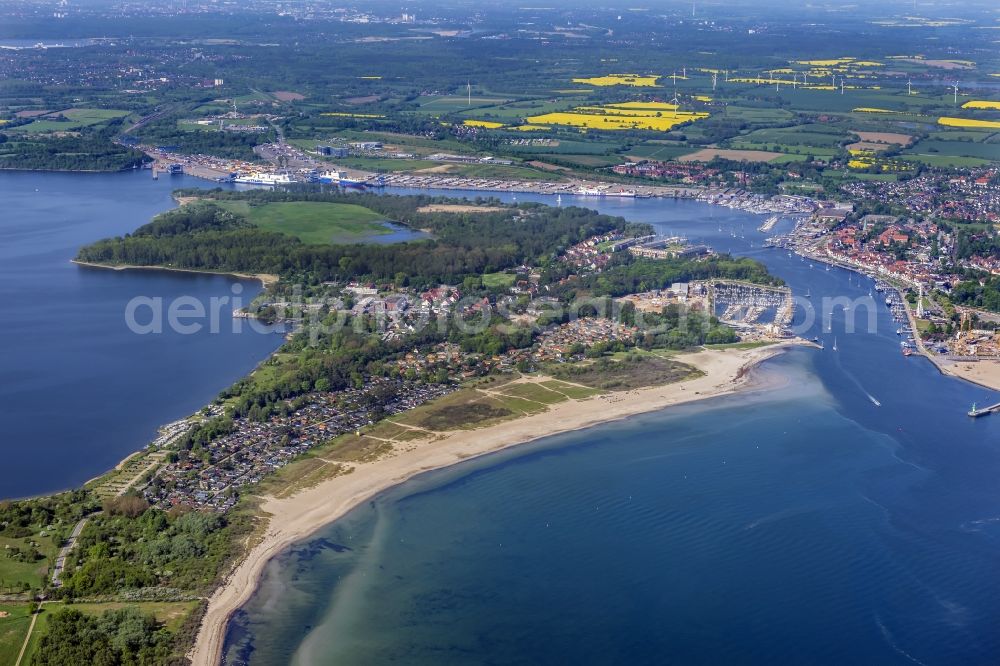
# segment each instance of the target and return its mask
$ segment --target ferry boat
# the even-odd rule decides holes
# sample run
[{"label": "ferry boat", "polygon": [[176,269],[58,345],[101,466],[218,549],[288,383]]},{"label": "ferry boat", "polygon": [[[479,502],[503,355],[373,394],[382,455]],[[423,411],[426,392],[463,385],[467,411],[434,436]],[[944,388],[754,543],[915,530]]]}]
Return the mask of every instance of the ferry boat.
[{"label": "ferry boat", "polygon": [[622,197],[632,198],[636,197],[636,192],[633,190],[619,190],[617,191],[609,191],[603,194],[605,195],[603,196]]},{"label": "ferry boat", "polygon": [[249,174],[239,174],[233,178],[233,183],[268,186],[272,186],[290,184],[294,181],[286,174],[256,173]]},{"label": "ferry boat", "polygon": [[335,170],[321,173],[317,176],[318,182],[339,185],[345,187],[354,187],[358,188],[373,187],[381,187],[385,185],[384,177],[380,176],[373,179],[361,179],[350,177],[346,173]]},{"label": "ferry boat", "polygon": [[574,194],[580,196],[605,196],[605,194],[601,189],[594,188],[581,187],[574,191]]}]

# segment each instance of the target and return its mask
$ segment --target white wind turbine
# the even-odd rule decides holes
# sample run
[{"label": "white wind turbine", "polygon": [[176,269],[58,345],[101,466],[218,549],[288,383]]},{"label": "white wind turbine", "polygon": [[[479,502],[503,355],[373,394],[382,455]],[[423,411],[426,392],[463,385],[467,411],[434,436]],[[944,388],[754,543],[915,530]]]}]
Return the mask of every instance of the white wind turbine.
[{"label": "white wind turbine", "polygon": [[670,103],[673,107],[671,116],[675,118],[680,104],[677,94],[676,89],[674,89],[674,93]]}]

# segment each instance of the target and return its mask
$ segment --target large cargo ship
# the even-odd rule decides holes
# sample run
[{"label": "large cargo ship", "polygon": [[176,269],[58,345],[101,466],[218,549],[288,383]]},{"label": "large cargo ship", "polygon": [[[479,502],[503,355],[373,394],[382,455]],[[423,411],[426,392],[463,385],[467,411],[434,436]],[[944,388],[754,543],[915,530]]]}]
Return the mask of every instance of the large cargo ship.
[{"label": "large cargo ship", "polygon": [[323,183],[336,184],[345,187],[354,187],[361,188],[378,185],[379,183],[350,177],[346,173],[334,170],[321,173],[318,177],[319,182]]},{"label": "large cargo ship", "polygon": [[254,173],[249,174],[240,174],[234,177],[232,182],[240,184],[247,184],[267,186],[272,186],[290,184],[294,181],[286,174]]}]

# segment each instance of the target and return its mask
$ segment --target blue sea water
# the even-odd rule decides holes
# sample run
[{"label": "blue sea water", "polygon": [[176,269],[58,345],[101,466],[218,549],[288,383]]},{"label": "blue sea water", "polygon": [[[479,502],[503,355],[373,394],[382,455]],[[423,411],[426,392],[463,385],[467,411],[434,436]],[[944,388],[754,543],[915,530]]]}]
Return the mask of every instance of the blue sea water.
[{"label": "blue sea water", "polygon": [[[283,342],[280,333],[236,333],[232,326],[232,304],[221,309],[219,333],[211,333],[207,319],[200,334],[182,335],[165,326],[163,334],[136,335],[125,322],[126,305],[135,297],[161,298],[164,309],[183,296],[209,307],[213,298],[239,298],[248,303],[261,288],[258,282],[227,277],[156,271],[113,271],[82,267],[70,263],[80,246],[105,237],[129,233],[155,215],[176,205],[170,195],[173,188],[206,183],[185,176],[152,180],[148,171],[118,174],[75,174],[0,172],[0,295],[3,312],[0,334],[0,499],[40,494],[75,487],[105,471],[152,440],[159,425],[191,414],[212,400],[220,390],[247,373]],[[138,309],[136,320],[150,322],[150,310]]]},{"label": "blue sea water", "polygon": [[[701,664],[988,664],[1000,662],[1000,459],[1000,418],[971,419],[964,414],[973,401],[997,400],[990,391],[940,375],[926,359],[901,356],[895,323],[878,299],[874,329],[847,333],[843,310],[834,310],[828,331],[820,320],[803,333],[825,339],[825,350],[796,349],[756,369],[755,380],[772,388],[678,407],[544,440],[418,477],[377,497],[270,562],[259,590],[229,626],[226,664],[532,664],[536,663]],[[872,282],[761,247],[760,217],[689,201],[575,201],[762,260],[800,294],[865,298]]]}]

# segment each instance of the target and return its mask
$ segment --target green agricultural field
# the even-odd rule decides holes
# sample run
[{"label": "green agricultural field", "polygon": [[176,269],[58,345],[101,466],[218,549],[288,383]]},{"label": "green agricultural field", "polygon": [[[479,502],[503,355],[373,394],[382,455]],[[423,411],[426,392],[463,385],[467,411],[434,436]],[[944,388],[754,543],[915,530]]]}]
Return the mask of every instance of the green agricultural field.
[{"label": "green agricultural field", "polygon": [[260,206],[250,206],[247,201],[221,202],[217,203],[229,210],[245,215],[254,224],[264,229],[295,236],[307,243],[321,244],[328,243],[351,243],[360,242],[372,236],[392,233],[383,224],[384,216],[358,205],[350,204],[311,202],[291,202],[271,203]]},{"label": "green agricultural field", "polygon": [[[468,96],[458,95],[449,96],[432,96],[421,102],[420,107],[421,111],[428,113],[448,113],[467,110],[470,105]],[[506,103],[510,98],[498,96],[482,96],[474,94],[471,99],[471,106],[476,107],[491,106]]]},{"label": "green agricultural field", "polygon": [[537,157],[544,159],[552,159],[562,164],[567,164],[575,167],[594,168],[598,168],[612,166],[623,162],[618,156],[598,155],[576,155],[568,154],[566,155],[553,155],[550,157],[543,155]]},{"label": "green agricultural field", "polygon": [[[106,109],[74,108],[42,117],[26,125],[13,128],[7,131],[14,132],[39,133],[67,131],[73,131],[129,115],[129,111]],[[60,115],[64,119],[57,119]]]},{"label": "green agricultural field", "polygon": [[684,144],[664,142],[656,142],[650,141],[629,150],[626,154],[627,156],[645,159],[664,161],[668,161],[687,154],[694,152],[696,148]]},{"label": "green agricultural field", "polygon": [[967,141],[955,141],[925,140],[905,152],[904,155],[963,157],[971,157],[994,161],[1000,161],[1000,144],[992,143],[975,143]]},{"label": "green agricultural field", "polygon": [[789,146],[801,146],[812,147],[837,148],[841,143],[853,139],[846,130],[810,124],[786,128],[763,129],[754,131],[740,137],[739,139],[754,143],[766,143]]},{"label": "green agricultural field", "polygon": [[727,143],[725,147],[741,150],[755,150],[779,152],[785,153],[790,156],[799,156],[804,157],[809,155],[821,158],[829,158],[835,156],[839,151],[839,149],[827,147],[762,143],[744,140],[741,138],[735,138]]},{"label": "green agricultural field", "polygon": [[511,123],[529,116],[545,114],[550,112],[565,111],[579,104],[580,100],[570,100],[555,102],[539,100],[535,101],[524,101],[490,107],[473,109],[464,109],[459,112],[460,116],[466,118],[498,120],[500,122]]},{"label": "green agricultural field", "polygon": [[956,156],[936,154],[905,154],[900,157],[908,161],[917,162],[933,167],[968,167],[985,166],[991,163],[989,160],[973,157]]},{"label": "green agricultural field", "polygon": [[768,108],[758,108],[734,106],[727,106],[721,114],[728,120],[739,120],[751,123],[759,123],[766,124],[786,122],[793,119],[794,115],[790,112],[782,109]]},{"label": "green agricultural field", "polygon": [[929,132],[928,136],[928,140],[945,141],[989,142],[1000,135],[1000,133],[989,130],[985,131],[981,131],[957,129],[950,129],[946,130]]}]

